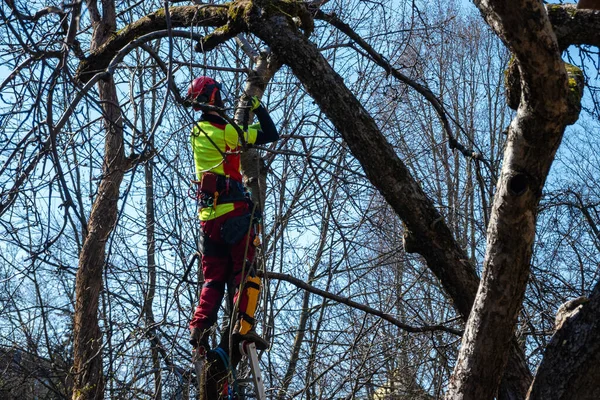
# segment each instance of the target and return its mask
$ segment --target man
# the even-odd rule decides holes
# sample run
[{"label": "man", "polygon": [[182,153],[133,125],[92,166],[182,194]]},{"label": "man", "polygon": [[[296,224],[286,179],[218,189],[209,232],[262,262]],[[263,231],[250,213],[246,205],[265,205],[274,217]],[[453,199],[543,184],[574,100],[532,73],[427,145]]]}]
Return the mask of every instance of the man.
[{"label": "man", "polygon": [[[233,347],[244,340],[255,342],[257,349],[267,349],[268,343],[254,332],[254,314],[257,307],[260,281],[254,272],[255,234],[252,218],[253,208],[242,182],[240,164],[241,140],[237,130],[223,119],[215,109],[223,109],[220,83],[209,77],[203,76],[193,80],[188,91],[188,97],[195,111],[203,111],[201,118],[192,130],[191,141],[199,189],[202,253],[201,261],[204,281],[198,306],[190,323],[191,343],[199,354],[204,354],[209,350],[208,339],[210,328],[216,323],[218,312],[226,287],[235,288],[235,295],[229,301],[238,306],[232,333]],[[249,103],[250,111],[254,112],[260,124],[250,126],[244,134],[244,141],[250,144],[264,144],[277,140],[279,135],[270,116],[257,98],[253,97]],[[229,332],[225,332],[218,347],[229,355]]]}]

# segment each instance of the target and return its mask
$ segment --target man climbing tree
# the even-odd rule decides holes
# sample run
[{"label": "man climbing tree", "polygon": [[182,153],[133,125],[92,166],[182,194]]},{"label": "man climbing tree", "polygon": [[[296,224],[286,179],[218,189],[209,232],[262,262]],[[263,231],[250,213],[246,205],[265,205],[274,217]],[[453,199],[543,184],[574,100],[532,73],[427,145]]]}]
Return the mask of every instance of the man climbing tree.
[{"label": "man climbing tree", "polygon": [[[255,342],[257,349],[265,350],[269,343],[254,331],[254,316],[257,305],[261,282],[255,271],[254,262],[255,248],[258,244],[256,225],[260,217],[260,212],[253,204],[242,182],[240,155],[244,143],[263,144],[277,140],[279,135],[271,118],[256,96],[251,99],[248,105],[249,110],[254,112],[260,123],[249,127],[242,134],[219,114],[224,108],[221,92],[221,84],[209,77],[203,76],[193,80],[188,91],[188,98],[192,103],[195,111],[203,111],[200,121],[192,129],[191,140],[197,177],[198,195],[200,203],[202,269],[204,280],[199,302],[190,325],[190,342],[199,356],[206,356],[208,363],[206,397],[213,398],[222,392],[221,383],[231,356],[234,366],[239,358],[237,346],[243,340]],[[211,351],[208,341],[211,328],[217,320],[217,314],[227,286],[233,327],[225,331],[217,348]]]},{"label": "man climbing tree", "polygon": [[[133,232],[129,215],[138,181],[135,168],[144,162],[162,162],[175,177],[179,166],[171,162],[167,146],[148,146],[162,120],[144,100],[164,98],[165,111],[180,98],[171,86],[172,68],[193,63],[175,50],[196,44],[198,51],[229,48],[226,42],[241,34],[268,46],[283,67],[280,87],[300,92],[299,101],[289,102],[290,122],[301,121],[290,145],[298,147],[312,169],[319,158],[303,139],[326,126],[324,141],[350,159],[352,179],[332,173],[333,182],[359,188],[360,198],[353,199],[353,189],[339,203],[323,205],[333,210],[347,200],[362,206],[379,195],[404,224],[405,246],[394,253],[417,252],[423,261],[394,264],[393,293],[405,293],[395,278],[412,271],[441,309],[447,305],[467,323],[460,355],[456,359],[456,337],[438,337],[432,346],[413,349],[404,342],[389,351],[390,366],[416,353],[424,354],[422,365],[411,359],[410,375],[438,398],[448,385],[448,365],[457,365],[447,396],[451,399],[600,399],[596,369],[599,351],[600,287],[594,257],[584,263],[575,244],[588,241],[597,247],[596,199],[579,201],[568,206],[584,214],[592,231],[565,241],[560,228],[557,241],[571,243],[581,265],[580,284],[563,283],[561,274],[552,281],[534,281],[541,306],[531,307],[526,287],[530,275],[539,278],[532,254],[540,209],[550,209],[540,201],[551,164],[568,124],[577,120],[582,89],[572,68],[567,69],[560,55],[570,44],[600,46],[599,12],[590,10],[587,2],[543,7],[541,0],[473,0],[484,18],[514,56],[517,112],[511,124],[479,124],[479,109],[467,118],[476,132],[489,130],[491,142],[506,151],[502,169],[481,177],[481,201],[470,200],[464,230],[453,216],[463,214],[458,202],[462,169],[448,167],[447,200],[431,200],[429,176],[412,171],[413,149],[407,155],[396,135],[409,144],[418,142],[430,129],[414,132],[395,105],[405,100],[399,80],[431,100],[433,93],[421,84],[430,82],[429,56],[404,49],[444,47],[468,31],[440,28],[445,34],[436,41],[429,26],[422,27],[427,36],[407,35],[417,42],[404,42],[404,30],[390,32],[389,26],[404,27],[404,18],[381,23],[344,2],[315,2],[280,0],[243,0],[171,7],[168,2],[155,11],[153,4],[90,0],[30,12],[28,2],[7,0],[2,6],[2,61],[14,70],[0,85],[2,140],[9,143],[3,150],[0,199],[1,235],[14,241],[1,248],[3,265],[14,264],[0,279],[3,285],[23,275],[37,284],[39,267],[46,269],[41,281],[66,273],[59,285],[49,285],[51,296],[58,286],[65,289],[59,304],[49,303],[40,291],[20,299],[18,288],[3,290],[6,315],[16,309],[14,328],[5,330],[4,344],[20,340],[22,345],[55,359],[52,332],[72,331],[72,394],[78,400],[137,396],[134,390],[145,393],[150,375],[166,389],[175,379],[160,379],[160,372],[179,374],[176,342],[169,303],[157,331],[173,341],[161,347],[153,330],[141,336],[138,324],[147,290],[142,282],[124,298],[123,289],[143,264],[133,256],[139,253],[123,232]],[[239,265],[234,263],[234,245],[225,244],[223,226],[255,209],[242,200],[239,169],[231,167],[244,142],[259,143],[269,129],[263,120],[260,133],[251,128],[241,135],[215,114],[222,109],[219,85],[213,79],[190,93],[205,116],[194,129],[193,146],[207,145],[196,159],[200,183],[206,178],[202,212],[206,282],[192,328],[193,345],[210,356],[206,336],[225,291],[214,273],[226,275],[225,283],[242,283],[239,292],[245,294],[253,236],[248,222],[238,243],[245,250]],[[347,366],[364,355],[372,324],[365,318],[364,328],[354,319],[339,321],[332,302],[307,303],[300,315],[319,316],[311,330],[310,358],[288,368],[301,397],[331,386],[331,375],[342,376],[335,396],[358,396],[375,386],[381,363],[369,358],[364,374],[354,369],[346,380]],[[378,247],[365,263],[346,232],[358,232],[374,212],[370,210],[357,224],[335,220],[320,236],[331,257],[313,257],[328,272],[309,286],[358,296],[366,302],[372,299],[357,282],[348,279],[357,259],[385,276]],[[590,300],[550,338],[541,321],[560,290],[584,293]],[[348,346],[348,357],[333,359],[320,350],[332,345],[322,335],[328,318],[335,326],[334,347]],[[403,314],[424,304],[406,304],[380,290],[405,319],[426,320],[421,314]],[[154,362],[144,374],[146,341],[161,352],[161,366]],[[282,221],[294,220],[294,208],[283,201],[289,187],[282,186]],[[524,320],[520,338],[540,338],[538,347],[520,346],[514,334]],[[251,324],[235,318],[237,337],[254,334]],[[429,121],[428,109],[411,106],[410,119]],[[430,349],[449,348],[429,367]],[[431,102],[444,120],[446,98]],[[390,249],[398,246],[397,229],[380,235],[390,237]],[[251,315],[249,296],[237,296],[245,312]],[[537,363],[546,347],[533,384],[529,367]],[[445,168],[451,159],[441,152],[436,167]],[[272,385],[279,385],[278,364],[273,362]],[[24,310],[36,310],[30,322],[22,320]],[[486,96],[500,110],[497,91]],[[434,306],[431,321],[447,314]],[[392,10],[380,2],[353,1],[377,4],[386,15]],[[460,82],[480,81],[479,75],[472,79],[457,73]],[[300,202],[298,208],[312,212],[314,205]],[[347,274],[330,267],[348,263]],[[22,269],[22,252],[29,252],[28,265]],[[356,54],[337,54],[339,49],[358,49]],[[551,259],[561,259],[559,249],[550,249]],[[314,194],[326,187],[316,178]],[[70,346],[64,345],[65,360],[71,360]],[[421,2],[409,2],[414,16]],[[451,128],[445,142],[455,146]],[[440,84],[433,84],[443,92],[455,92]],[[202,156],[217,148],[215,159]],[[473,151],[468,154],[468,164],[479,155]],[[147,58],[133,58],[138,48]],[[92,121],[101,109],[102,123]],[[227,268],[210,270],[218,261]],[[125,177],[131,181],[127,188],[120,188]],[[289,99],[291,92],[280,92],[280,98]],[[281,255],[290,248],[282,240]],[[432,142],[430,148],[443,148],[442,143]],[[130,80],[130,94],[121,91]],[[429,279],[420,264],[432,270]],[[495,58],[485,65],[504,64]],[[171,137],[163,139],[178,150]],[[49,200],[39,208],[41,195]],[[492,208],[486,200],[495,194]],[[332,26],[348,37],[334,34]],[[471,70],[486,70],[473,63]],[[53,312],[62,314],[55,324]],[[375,82],[373,93],[364,91]],[[55,219],[55,209],[65,214]],[[493,152],[493,164],[501,164]],[[569,264],[568,275],[576,275]]]}]

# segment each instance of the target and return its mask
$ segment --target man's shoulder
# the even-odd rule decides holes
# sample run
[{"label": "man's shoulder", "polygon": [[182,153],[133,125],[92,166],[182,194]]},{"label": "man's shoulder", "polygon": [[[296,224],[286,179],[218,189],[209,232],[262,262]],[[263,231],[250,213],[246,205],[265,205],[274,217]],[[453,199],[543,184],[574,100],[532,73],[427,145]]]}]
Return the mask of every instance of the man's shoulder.
[{"label": "man's shoulder", "polygon": [[201,131],[202,131],[208,134],[213,134],[216,132],[221,132],[226,130],[230,125],[223,125],[209,121],[205,120],[198,120],[194,125],[192,129],[192,134],[196,135]]}]

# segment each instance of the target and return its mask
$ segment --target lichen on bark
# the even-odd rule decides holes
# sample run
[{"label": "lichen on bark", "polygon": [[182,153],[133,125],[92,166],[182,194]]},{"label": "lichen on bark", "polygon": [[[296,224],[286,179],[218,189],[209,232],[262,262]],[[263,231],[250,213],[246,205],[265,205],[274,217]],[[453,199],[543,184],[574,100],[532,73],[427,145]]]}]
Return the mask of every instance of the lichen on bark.
[{"label": "lichen on bark", "polygon": [[[567,96],[568,104],[567,124],[573,124],[578,120],[581,109],[581,101],[583,94],[585,79],[581,69],[569,63],[564,63],[568,78],[568,92]],[[504,74],[506,96],[508,106],[512,109],[516,110],[519,106],[521,94],[521,79],[518,65],[514,56],[511,56]]]},{"label": "lichen on bark", "polygon": [[583,73],[581,69],[571,64],[565,63],[565,67],[568,75],[568,88],[569,86],[568,99],[569,112],[567,124],[574,124],[579,117],[581,109],[581,100],[583,96],[584,85],[585,81]]},{"label": "lichen on bark", "polygon": [[520,84],[520,76],[516,59],[513,54],[511,56],[506,69],[504,72],[504,76],[505,92],[508,106],[515,111],[519,106],[521,89]]}]

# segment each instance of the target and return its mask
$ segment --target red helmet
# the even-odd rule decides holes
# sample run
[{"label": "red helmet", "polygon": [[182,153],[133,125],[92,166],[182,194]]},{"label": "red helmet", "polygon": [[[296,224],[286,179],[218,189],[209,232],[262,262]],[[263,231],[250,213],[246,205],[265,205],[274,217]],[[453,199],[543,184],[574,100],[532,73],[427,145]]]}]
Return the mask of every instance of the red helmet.
[{"label": "red helmet", "polygon": [[[195,100],[199,103],[205,103],[211,105],[215,105],[215,101],[217,94],[222,87],[220,83],[213,79],[204,75],[193,80],[188,90],[187,95],[190,100]],[[197,111],[201,109],[194,105],[193,109]]]}]

